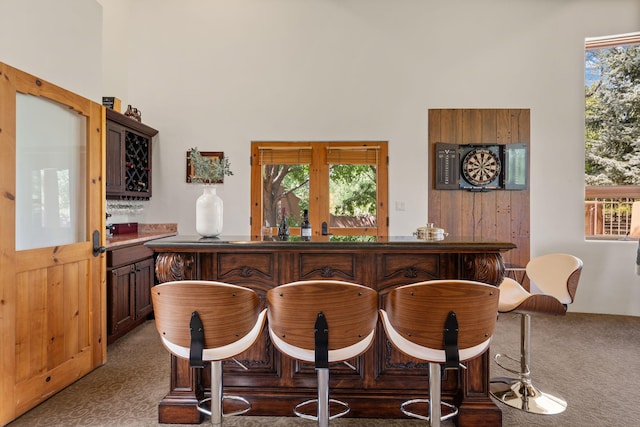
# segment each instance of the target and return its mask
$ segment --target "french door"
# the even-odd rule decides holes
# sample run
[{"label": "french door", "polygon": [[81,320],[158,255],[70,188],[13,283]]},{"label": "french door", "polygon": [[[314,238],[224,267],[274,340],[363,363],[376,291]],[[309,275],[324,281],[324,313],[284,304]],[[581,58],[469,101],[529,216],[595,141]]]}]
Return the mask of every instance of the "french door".
[{"label": "french door", "polygon": [[333,141],[329,142],[252,142],[251,217],[251,236],[260,236],[263,227],[275,233],[284,213],[294,235],[300,235],[299,229],[304,210],[308,211],[313,230],[313,236],[328,234],[336,236],[388,236],[388,150],[386,141],[345,142]]}]

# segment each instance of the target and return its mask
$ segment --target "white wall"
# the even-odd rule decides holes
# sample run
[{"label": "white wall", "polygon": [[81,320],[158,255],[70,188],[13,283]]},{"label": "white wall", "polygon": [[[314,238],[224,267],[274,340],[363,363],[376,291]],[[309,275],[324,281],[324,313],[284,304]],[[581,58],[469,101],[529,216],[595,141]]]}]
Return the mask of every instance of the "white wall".
[{"label": "white wall", "polygon": [[[160,130],[154,149],[154,195],[141,222],[178,222],[182,234],[195,234],[194,202],[201,188],[184,183],[186,150],[193,145],[208,151],[223,151],[230,158],[235,176],[226,178],[218,193],[225,199],[225,234],[249,234],[249,149],[251,140],[388,140],[390,145],[390,204],[403,200],[406,211],[390,211],[390,233],[407,235],[427,221],[427,112],[429,108],[531,108],[531,251],[533,256],[553,251],[570,252],[584,259],[585,267],[573,311],[640,315],[640,277],[635,276],[634,264],[637,242],[585,242],[583,236],[583,104],[583,45],[585,37],[640,31],[640,3],[636,0],[298,0],[99,0],[104,9],[104,78],[99,70],[86,70],[87,59],[72,49],[53,61],[38,45],[50,32],[49,16],[55,12],[46,0],[35,1],[44,15],[35,27],[33,9],[23,5],[24,0],[0,0],[0,58],[6,62],[6,39],[17,31],[19,49],[9,52],[38,74],[40,69],[52,75],[51,81],[81,86],[84,78],[104,82],[103,94],[117,96],[142,110],[143,121]],[[64,0],[90,19],[85,25],[93,25],[93,2]],[[4,5],[16,7],[18,19],[6,18]],[[21,60],[22,47],[43,56]]]},{"label": "white wall", "polygon": [[102,7],[94,0],[0,0],[0,61],[31,74],[97,102],[101,102],[102,46]]},{"label": "white wall", "polygon": [[121,112],[125,112],[128,101],[128,45],[135,42],[129,32],[130,25],[129,16],[129,0],[95,0],[102,5],[106,5],[103,9],[103,21],[104,35],[102,47],[103,56],[102,81],[102,96],[115,96],[122,101]]}]

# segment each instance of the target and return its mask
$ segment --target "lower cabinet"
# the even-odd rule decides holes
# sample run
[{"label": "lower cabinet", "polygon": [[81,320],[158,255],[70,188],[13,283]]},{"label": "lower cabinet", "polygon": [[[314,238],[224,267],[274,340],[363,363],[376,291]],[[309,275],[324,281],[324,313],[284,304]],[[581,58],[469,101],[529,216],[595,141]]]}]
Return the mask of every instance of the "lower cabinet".
[{"label": "lower cabinet", "polygon": [[110,250],[107,253],[107,343],[110,344],[144,322],[152,312],[151,289],[154,283],[154,266],[153,251],[140,244],[132,246]]}]

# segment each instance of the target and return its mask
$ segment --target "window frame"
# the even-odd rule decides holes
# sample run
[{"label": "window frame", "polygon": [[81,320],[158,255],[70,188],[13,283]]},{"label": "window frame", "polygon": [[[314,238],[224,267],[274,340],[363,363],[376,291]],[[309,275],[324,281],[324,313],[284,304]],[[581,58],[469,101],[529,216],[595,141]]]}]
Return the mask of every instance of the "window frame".
[{"label": "window frame", "polygon": [[[261,153],[265,148],[276,150],[299,149],[311,148],[311,163],[309,163],[309,220],[313,227],[313,237],[321,235],[321,224],[325,221],[328,225],[328,234],[354,236],[361,235],[388,236],[389,219],[388,214],[388,141],[382,141],[270,141],[251,141],[251,234],[253,238],[260,238],[263,219],[263,183]],[[376,188],[377,192],[376,227],[337,227],[331,227],[329,215],[329,165],[327,159],[327,153],[329,149],[356,149],[358,148],[378,150],[376,162]],[[299,235],[299,227],[291,227],[292,235]],[[272,227],[274,234],[277,228]],[[287,164],[281,162],[276,164]]]},{"label": "window frame", "polygon": [[[640,186],[636,185],[619,185],[601,186],[585,185],[585,239],[589,240],[612,239],[626,238],[629,233],[627,229],[627,235],[621,234],[607,234],[604,225],[604,220],[600,216],[605,206],[612,204],[626,204],[630,203],[634,200],[640,200]],[[621,46],[636,45],[640,45],[640,32],[624,34],[586,38],[584,47],[585,51],[585,75],[586,73],[586,51]],[[624,215],[626,223],[631,223],[630,218],[625,218],[633,215]],[[602,234],[594,231],[602,227]],[[586,137],[585,139],[585,153],[586,151]]]}]

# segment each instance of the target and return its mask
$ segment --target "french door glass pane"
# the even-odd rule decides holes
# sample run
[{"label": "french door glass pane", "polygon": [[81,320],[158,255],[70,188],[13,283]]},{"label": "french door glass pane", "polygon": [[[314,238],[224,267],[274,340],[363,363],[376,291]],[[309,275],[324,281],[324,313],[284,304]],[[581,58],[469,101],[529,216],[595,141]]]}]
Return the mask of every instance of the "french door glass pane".
[{"label": "french door glass pane", "polygon": [[18,94],[16,100],[16,250],[21,250],[83,242],[87,240],[86,225],[86,118],[65,106],[44,98],[30,95]]},{"label": "french door glass pane", "polygon": [[377,227],[377,199],[376,166],[371,164],[331,164],[330,169],[329,183],[330,199],[330,227],[335,228],[358,228]]},{"label": "french door glass pane", "polygon": [[262,226],[275,227],[281,223],[282,210],[285,209],[289,226],[298,227],[302,219],[302,211],[309,208],[309,164],[297,164],[285,165],[269,164],[263,166],[263,221]]}]

